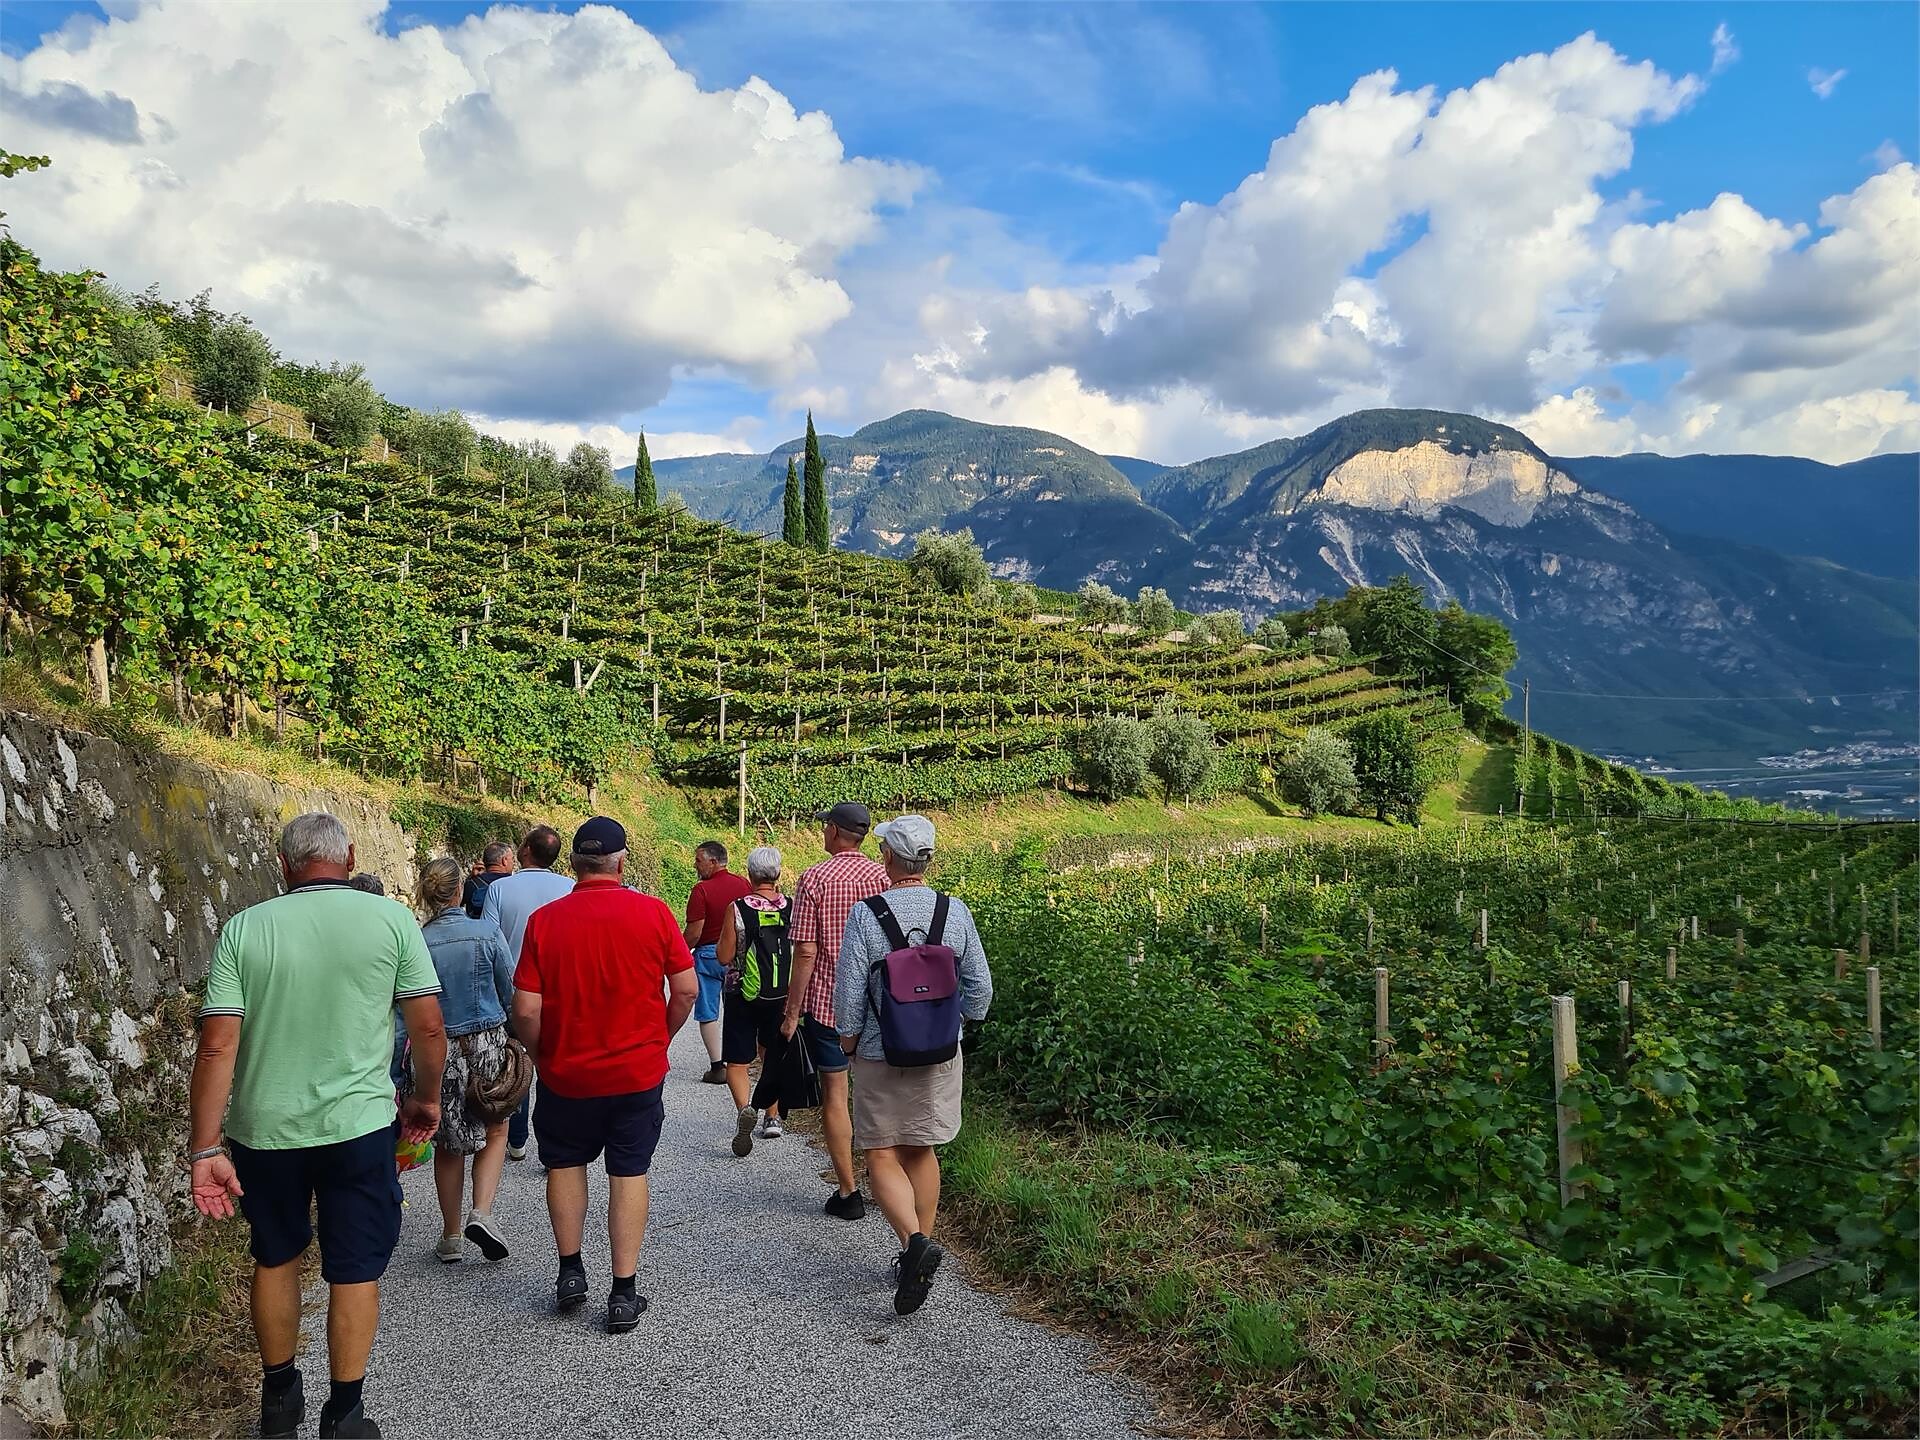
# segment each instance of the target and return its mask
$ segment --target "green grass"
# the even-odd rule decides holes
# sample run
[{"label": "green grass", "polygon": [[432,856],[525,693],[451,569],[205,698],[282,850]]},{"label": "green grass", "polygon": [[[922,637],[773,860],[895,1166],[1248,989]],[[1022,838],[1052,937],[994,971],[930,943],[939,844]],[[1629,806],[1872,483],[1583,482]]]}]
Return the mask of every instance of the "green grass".
[{"label": "green grass", "polygon": [[258,1360],[249,1319],[247,1229],[241,1220],[183,1223],[176,1234],[174,1263],[131,1301],[127,1330],[102,1353],[92,1374],[69,1384],[66,1394],[67,1422],[54,1435],[131,1437],[241,1434],[258,1375]]}]

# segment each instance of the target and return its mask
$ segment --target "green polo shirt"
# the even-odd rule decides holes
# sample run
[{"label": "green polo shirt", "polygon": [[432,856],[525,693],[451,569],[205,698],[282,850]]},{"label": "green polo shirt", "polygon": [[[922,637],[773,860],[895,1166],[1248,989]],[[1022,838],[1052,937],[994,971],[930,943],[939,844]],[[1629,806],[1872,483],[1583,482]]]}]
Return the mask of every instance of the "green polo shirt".
[{"label": "green polo shirt", "polygon": [[411,911],[392,900],[355,890],[343,883],[322,880],[252,906],[229,918],[221,932],[209,975],[201,1016],[243,1016],[232,1094],[224,1126],[227,1137],[253,1149],[302,1149],[355,1139],[390,1124],[395,1116],[395,1091],[389,1072],[394,1047],[393,1008],[397,1000],[440,993],[437,973]]}]

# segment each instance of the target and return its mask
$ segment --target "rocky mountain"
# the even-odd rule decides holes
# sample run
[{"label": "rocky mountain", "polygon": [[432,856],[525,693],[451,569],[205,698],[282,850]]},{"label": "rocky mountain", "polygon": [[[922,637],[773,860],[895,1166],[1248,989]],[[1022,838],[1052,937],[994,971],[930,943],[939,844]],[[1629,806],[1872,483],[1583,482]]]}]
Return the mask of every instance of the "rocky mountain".
[{"label": "rocky mountain", "polygon": [[1816,556],[1872,574],[1911,577],[1920,572],[1920,454],[1884,454],[1837,467],[1798,457],[1736,455],[1579,457],[1555,462],[1581,485],[1627,502],[1647,518],[1668,529],[1756,545],[1799,555]]},{"label": "rocky mountain", "polygon": [[[1688,471],[1629,466],[1553,460],[1517,430],[1472,416],[1419,410],[1370,410],[1345,417],[1308,434],[1173,468],[1121,457],[1139,484],[1109,459],[1042,431],[982,425],[918,410],[822,442],[840,543],[882,553],[905,553],[919,528],[971,526],[997,573],[1067,590],[1096,577],[1128,592],[1143,584],[1164,585],[1185,608],[1240,610],[1249,620],[1406,572],[1435,595],[1499,617],[1515,632],[1538,726],[1582,745],[1690,771],[1756,766],[1760,755],[1913,742],[1919,593],[1911,577],[1873,574],[1718,535],[1671,530],[1577,476],[1661,490],[1670,509],[1710,517],[1712,501],[1683,499]],[[681,490],[697,513],[768,532],[777,529],[781,481],[797,440],[768,455],[656,462],[661,488]]]}]

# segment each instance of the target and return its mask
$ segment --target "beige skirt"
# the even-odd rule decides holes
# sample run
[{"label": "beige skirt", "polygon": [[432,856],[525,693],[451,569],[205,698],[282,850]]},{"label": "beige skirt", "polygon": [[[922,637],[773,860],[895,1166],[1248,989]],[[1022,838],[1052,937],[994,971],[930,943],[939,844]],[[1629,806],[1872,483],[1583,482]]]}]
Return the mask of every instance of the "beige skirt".
[{"label": "beige skirt", "polygon": [[927,1146],[947,1143],[956,1136],[961,1126],[963,1075],[961,1055],[933,1066],[901,1068],[879,1061],[857,1057],[852,1060],[852,1120],[855,1146],[861,1150],[901,1146]]}]

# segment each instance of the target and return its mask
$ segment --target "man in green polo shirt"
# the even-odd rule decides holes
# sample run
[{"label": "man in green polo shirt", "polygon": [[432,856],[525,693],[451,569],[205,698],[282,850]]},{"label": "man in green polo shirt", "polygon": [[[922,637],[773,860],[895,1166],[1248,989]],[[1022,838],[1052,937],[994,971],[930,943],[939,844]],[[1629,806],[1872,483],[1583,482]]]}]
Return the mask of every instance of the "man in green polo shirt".
[{"label": "man in green polo shirt", "polygon": [[236,1199],[252,1230],[252,1313],[263,1364],[261,1435],[292,1436],[304,1417],[304,1391],[295,1363],[301,1309],[301,1258],[315,1234],[308,1215],[316,1202],[323,1277],[330,1286],[328,1329],[332,1386],[320,1416],[321,1437],[379,1436],[360,1399],[379,1308],[379,1283],[400,1233],[401,1195],[395,1164],[392,1009],[397,1002],[412,1045],[413,1094],[398,1120],[408,1139],[427,1138],[436,1131],[446,1048],[435,967],[408,909],[349,886],[355,854],[339,819],[309,813],[288,823],[278,846],[287,892],[234,915],[223,927],[208,977],[191,1092],[192,1195],[201,1214],[229,1218]]}]

